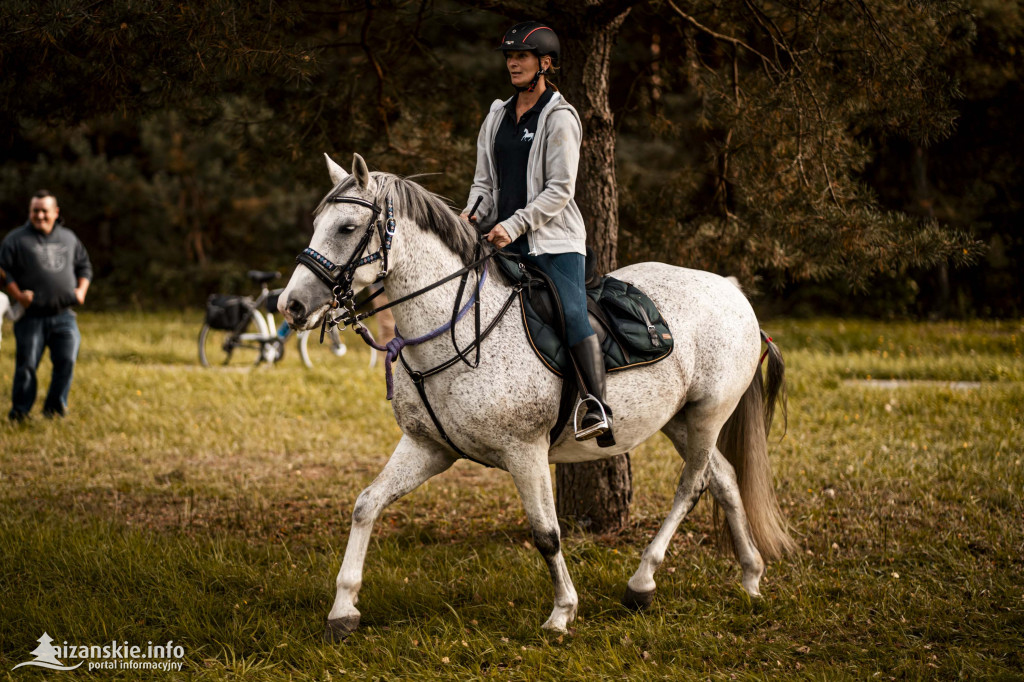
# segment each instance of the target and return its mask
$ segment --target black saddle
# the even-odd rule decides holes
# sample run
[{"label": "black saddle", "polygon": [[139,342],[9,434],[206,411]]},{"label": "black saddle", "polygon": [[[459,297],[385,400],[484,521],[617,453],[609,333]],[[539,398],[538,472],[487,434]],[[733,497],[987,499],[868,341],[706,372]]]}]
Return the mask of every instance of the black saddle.
[{"label": "black saddle", "polygon": [[[636,287],[611,277],[598,275],[594,253],[588,248],[586,263],[587,304],[590,321],[604,353],[606,370],[610,372],[658,362],[670,354],[673,347],[672,334],[653,301]],[[524,327],[531,345],[543,364],[556,375],[564,378],[573,376],[571,354],[566,342],[564,318],[560,301],[553,283],[544,273],[516,259],[502,254],[495,258],[496,263],[509,278],[522,284],[520,296]],[[564,428],[576,400],[576,380],[564,381],[559,417],[551,434],[552,444]]]}]

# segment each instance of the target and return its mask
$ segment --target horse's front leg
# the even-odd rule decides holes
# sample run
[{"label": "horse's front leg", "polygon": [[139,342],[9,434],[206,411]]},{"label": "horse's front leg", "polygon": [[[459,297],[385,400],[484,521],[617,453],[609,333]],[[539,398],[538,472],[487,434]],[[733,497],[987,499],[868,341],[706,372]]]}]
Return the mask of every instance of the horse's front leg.
[{"label": "horse's front leg", "polygon": [[404,435],[382,472],[358,497],[353,512],[349,538],[341,568],[336,580],[336,597],[328,617],[325,636],[329,641],[339,641],[355,630],[359,623],[360,613],[355,607],[362,582],[363,567],[374,523],[387,506],[415,489],[430,478],[448,469],[455,459],[434,443],[414,440]]},{"label": "horse's front leg", "polygon": [[548,566],[554,584],[554,607],[549,619],[542,625],[544,629],[565,632],[568,625],[575,620],[578,604],[578,597],[560,549],[560,535],[547,455],[547,443],[539,447],[525,448],[508,457],[508,471],[512,476],[519,493],[533,533],[534,543]]}]

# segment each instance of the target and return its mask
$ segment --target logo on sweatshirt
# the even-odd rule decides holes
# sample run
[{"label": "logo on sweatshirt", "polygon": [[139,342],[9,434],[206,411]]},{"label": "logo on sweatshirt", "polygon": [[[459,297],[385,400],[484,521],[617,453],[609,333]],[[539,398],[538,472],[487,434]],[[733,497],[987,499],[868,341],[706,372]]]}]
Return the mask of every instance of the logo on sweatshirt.
[{"label": "logo on sweatshirt", "polygon": [[58,243],[36,245],[36,253],[38,261],[43,269],[50,272],[62,272],[66,267],[68,263],[68,253],[69,249],[66,245]]},{"label": "logo on sweatshirt", "polygon": [[527,142],[531,142],[534,138],[535,133],[531,132],[527,129],[526,129],[520,141]]}]

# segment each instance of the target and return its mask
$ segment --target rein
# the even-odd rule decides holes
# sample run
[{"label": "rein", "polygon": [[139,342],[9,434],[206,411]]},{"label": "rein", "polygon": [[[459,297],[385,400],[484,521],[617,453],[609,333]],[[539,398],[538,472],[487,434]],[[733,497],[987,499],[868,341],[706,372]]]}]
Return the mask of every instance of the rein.
[{"label": "rein", "polygon": [[[347,309],[340,317],[330,321],[334,327],[340,323],[346,326],[356,324],[394,306],[417,297],[460,276],[466,275],[481,265],[485,265],[497,252],[495,251],[478,259],[461,269],[433,283],[400,298],[366,312],[356,314],[351,310]],[[364,304],[383,293],[383,287],[364,300]],[[344,300],[336,299],[336,303],[345,304]]]},{"label": "rein", "polygon": [[[485,263],[482,275],[474,292],[464,306],[450,320],[440,327],[421,336],[410,339],[404,338],[396,328],[395,337],[385,345],[378,344],[374,339],[371,332],[363,325],[356,323],[355,330],[368,345],[377,350],[385,353],[385,367],[387,390],[386,398],[390,401],[393,397],[393,381],[392,364],[394,359],[401,356],[401,350],[407,346],[415,346],[438,337],[454,327],[466,314],[471,306],[476,302],[479,293],[487,277],[487,267]],[[402,357],[403,363],[411,375],[412,373]],[[389,306],[381,306],[381,310]],[[365,315],[362,319],[370,315]]]}]

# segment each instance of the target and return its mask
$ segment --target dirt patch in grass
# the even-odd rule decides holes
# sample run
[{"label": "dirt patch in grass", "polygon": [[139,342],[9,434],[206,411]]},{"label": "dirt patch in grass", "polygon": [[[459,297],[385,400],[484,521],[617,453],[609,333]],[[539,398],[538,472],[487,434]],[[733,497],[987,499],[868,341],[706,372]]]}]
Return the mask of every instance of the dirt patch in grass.
[{"label": "dirt patch in grass", "polygon": [[846,379],[843,384],[878,389],[892,389],[922,387],[937,388],[944,388],[952,390],[969,390],[981,388],[983,382],[961,381],[947,381],[920,379],[908,379],[904,380],[898,379],[889,380],[875,379]]}]

